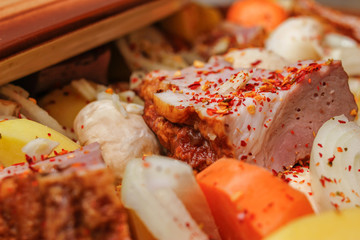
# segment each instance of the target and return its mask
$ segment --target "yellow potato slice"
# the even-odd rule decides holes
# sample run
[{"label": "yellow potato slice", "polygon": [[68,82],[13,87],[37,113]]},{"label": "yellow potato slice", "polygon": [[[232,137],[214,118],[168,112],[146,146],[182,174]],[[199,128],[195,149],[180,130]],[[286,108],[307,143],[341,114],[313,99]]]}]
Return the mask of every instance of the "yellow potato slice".
[{"label": "yellow potato slice", "polygon": [[52,140],[57,142],[60,144],[53,151],[60,152],[63,150],[72,151],[80,147],[80,146],[70,139],[54,130],[48,127],[33,121],[25,119],[16,119],[14,120],[8,120],[0,122],[0,157],[1,155],[0,163],[5,167],[17,163],[24,162],[26,161],[25,154],[20,150],[29,142],[37,138],[43,138]]},{"label": "yellow potato slice", "polygon": [[279,230],[275,232],[264,240],[289,240],[287,239],[296,240],[340,240],[349,240],[358,239],[360,235],[360,230],[358,222],[360,218],[360,208],[351,208],[341,211],[335,211],[337,210],[322,213],[322,214],[305,217],[295,221],[285,226]]},{"label": "yellow potato slice", "polygon": [[63,126],[70,129],[73,128],[73,123],[76,116],[81,109],[87,105],[88,101],[77,92],[71,85],[67,85],[61,89],[54,90],[39,100],[38,104],[45,110]]}]

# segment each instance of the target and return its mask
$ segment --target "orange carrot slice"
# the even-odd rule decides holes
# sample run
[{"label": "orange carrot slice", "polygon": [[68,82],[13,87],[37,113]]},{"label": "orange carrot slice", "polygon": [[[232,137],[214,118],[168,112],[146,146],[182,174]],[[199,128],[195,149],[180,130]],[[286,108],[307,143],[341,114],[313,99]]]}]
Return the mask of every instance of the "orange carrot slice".
[{"label": "orange carrot slice", "polygon": [[270,0],[241,0],[236,2],[231,5],[227,14],[227,20],[247,27],[260,26],[264,27],[266,31],[271,31],[276,28],[279,24],[287,18],[287,14],[285,10],[280,6],[274,2]]},{"label": "orange carrot slice", "polygon": [[209,167],[197,175],[197,180],[205,195],[209,204],[216,223],[219,229],[222,239],[245,239],[249,240],[256,239],[261,239],[285,224],[301,216],[313,213],[313,210],[305,195],[289,186],[289,185],[266,170],[260,167],[252,165],[233,159],[220,159]]}]

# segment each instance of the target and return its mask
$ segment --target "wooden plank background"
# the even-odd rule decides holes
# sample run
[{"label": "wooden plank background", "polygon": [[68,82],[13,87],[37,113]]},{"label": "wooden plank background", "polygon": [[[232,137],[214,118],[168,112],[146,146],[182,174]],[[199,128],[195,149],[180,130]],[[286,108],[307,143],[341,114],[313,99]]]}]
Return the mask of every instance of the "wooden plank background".
[{"label": "wooden plank background", "polygon": [[[7,83],[25,76],[74,56],[101,45],[116,39],[125,34],[152,23],[169,15],[182,7],[188,1],[180,0],[158,0],[156,1],[147,1],[105,18],[67,32],[64,34],[57,34],[52,38],[26,48],[0,60],[0,85]],[[92,1],[107,2],[102,0],[46,0],[49,1],[58,2],[69,1],[73,2],[78,1],[87,2]],[[13,16],[14,12],[8,12],[7,16]],[[108,2],[113,1],[120,1],[118,0],[107,0]],[[23,11],[20,5],[19,12]],[[8,18],[4,16],[5,21]],[[40,7],[38,4],[35,8]],[[3,5],[5,3],[0,1]]]}]

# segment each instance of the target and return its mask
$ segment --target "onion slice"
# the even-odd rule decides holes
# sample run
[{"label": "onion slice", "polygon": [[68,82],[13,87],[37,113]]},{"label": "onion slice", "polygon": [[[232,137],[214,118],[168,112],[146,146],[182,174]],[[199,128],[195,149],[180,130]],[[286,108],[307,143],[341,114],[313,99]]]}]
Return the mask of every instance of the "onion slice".
[{"label": "onion slice", "polygon": [[52,153],[53,151],[59,144],[58,142],[49,139],[41,138],[37,138],[27,143],[21,150],[28,156],[33,159],[34,162],[41,160],[42,160]]},{"label": "onion slice", "polygon": [[129,162],[126,168],[122,184],[122,199],[125,206],[134,211],[146,226],[156,239],[170,239],[174,240],[193,239],[220,239],[216,226],[204,196],[194,177],[191,167],[183,162],[160,156],[148,156],[141,159],[135,159]]},{"label": "onion slice", "polygon": [[0,89],[0,93],[11,100],[15,101],[16,102],[21,105],[21,109],[20,112],[24,114],[27,117],[33,120],[49,127],[71,138],[68,133],[64,131],[63,127],[52,117],[43,109],[37,105],[37,104],[30,100],[24,97],[24,95],[17,93],[19,92],[16,87],[14,89],[14,85],[8,84],[3,86]]},{"label": "onion slice", "polygon": [[349,122],[345,116],[341,115],[328,120],[319,130],[315,139],[312,150],[310,164],[311,184],[315,200],[319,211],[324,211],[334,209],[342,209],[360,206],[360,127],[354,122]]}]

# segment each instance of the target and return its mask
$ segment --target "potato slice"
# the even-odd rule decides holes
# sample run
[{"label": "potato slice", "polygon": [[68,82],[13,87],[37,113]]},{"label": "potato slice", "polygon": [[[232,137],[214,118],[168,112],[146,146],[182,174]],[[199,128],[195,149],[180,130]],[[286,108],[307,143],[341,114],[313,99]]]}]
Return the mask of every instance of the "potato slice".
[{"label": "potato slice", "polygon": [[63,149],[69,151],[75,150],[80,147],[79,145],[74,142],[70,139],[50,128],[36,122],[30,120],[24,119],[17,119],[15,120],[8,120],[0,122],[0,154],[1,158],[0,163],[1,164],[6,167],[16,163],[25,162],[25,155],[21,149],[29,142],[37,138],[43,138],[52,140],[60,144],[53,150],[61,153]]},{"label": "potato slice", "polygon": [[56,89],[52,91],[46,95],[39,101],[39,105],[43,108],[63,126],[70,129],[73,128],[74,119],[81,109],[86,106],[89,102],[74,89],[71,85],[67,85],[61,89]]},{"label": "potato slice", "polygon": [[353,208],[342,211],[333,211],[325,212],[321,214],[317,215],[313,215],[296,220],[287,225],[275,232],[264,240],[289,240],[287,239],[296,240],[340,240],[338,239],[344,240],[357,239],[360,235],[360,229],[358,225],[358,221],[360,218],[360,208]]}]

